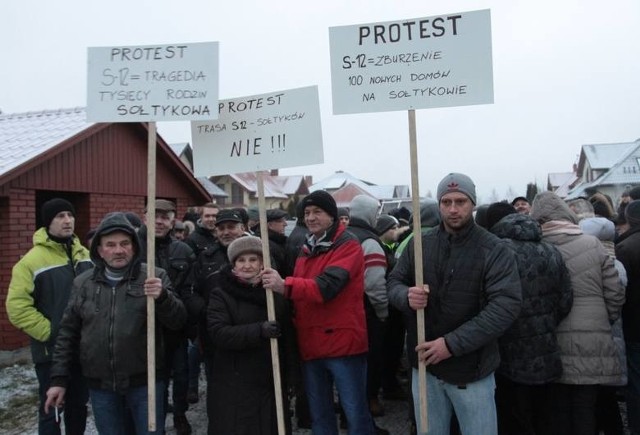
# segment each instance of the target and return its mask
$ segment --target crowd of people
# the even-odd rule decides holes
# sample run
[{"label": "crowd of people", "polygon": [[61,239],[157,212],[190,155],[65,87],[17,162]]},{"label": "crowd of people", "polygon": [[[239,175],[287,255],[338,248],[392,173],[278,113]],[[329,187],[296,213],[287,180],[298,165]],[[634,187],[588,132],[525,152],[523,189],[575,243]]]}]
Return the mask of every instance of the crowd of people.
[{"label": "crowd of people", "polygon": [[[330,193],[319,189],[302,198],[296,207],[295,229],[286,233],[288,214],[282,209],[268,209],[262,226],[257,208],[226,208],[211,202],[192,208],[178,221],[175,203],[157,198],[154,223],[130,211],[110,212],[82,242],[75,234],[75,206],[63,198],[50,199],[40,207],[42,227],[34,233],[34,247],[15,264],[5,304],[10,321],[30,336],[33,361],[39,384],[39,434],[60,434],[61,418],[68,434],[84,434],[89,400],[99,434],[164,433],[167,415],[172,414],[176,434],[204,433],[204,429],[192,427],[187,416],[189,405],[206,399],[208,435],[277,435],[280,405],[287,434],[295,427],[310,428],[315,435],[337,435],[340,427],[355,435],[389,434],[376,423],[386,400],[406,400],[412,434],[509,434],[612,435],[640,430],[640,186],[624,193],[618,204],[602,193],[566,201],[551,192],[478,206],[474,181],[462,173],[450,173],[438,184],[436,198],[420,201],[419,229],[413,230],[411,212],[402,207],[380,215],[380,202],[368,195],[356,195],[347,208],[339,208]],[[155,307],[155,432],[148,428],[147,313],[150,302]],[[425,365],[428,427],[421,426],[419,365]],[[200,397],[198,382],[202,364],[207,384],[205,398]],[[617,406],[622,395],[626,401],[626,422]],[[155,253],[147,252],[147,237],[155,236]],[[424,312],[424,331],[418,331],[418,311]],[[415,235],[421,235],[422,253],[414,250]],[[146,264],[152,254],[154,271]]]}]

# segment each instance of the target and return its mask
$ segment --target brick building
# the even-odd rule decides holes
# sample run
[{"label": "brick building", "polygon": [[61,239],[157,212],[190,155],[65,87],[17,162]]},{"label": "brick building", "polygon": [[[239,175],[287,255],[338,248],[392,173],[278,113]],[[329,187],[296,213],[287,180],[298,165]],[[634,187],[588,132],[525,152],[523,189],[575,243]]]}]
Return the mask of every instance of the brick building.
[{"label": "brick building", "polygon": [[[0,254],[0,350],[12,350],[28,344],[28,338],[9,323],[5,308],[5,302],[13,265],[32,247],[32,235],[41,225],[39,212],[41,204],[53,197],[62,197],[74,204],[76,211],[76,234],[82,239],[90,229],[96,227],[106,213],[113,211],[132,211],[142,216],[146,205],[148,132],[146,123],[88,123],[83,108],[0,115],[0,239],[3,245]],[[179,218],[191,205],[200,205],[211,200],[210,196],[185,165],[161,137],[157,135],[156,197],[176,201]]]}]

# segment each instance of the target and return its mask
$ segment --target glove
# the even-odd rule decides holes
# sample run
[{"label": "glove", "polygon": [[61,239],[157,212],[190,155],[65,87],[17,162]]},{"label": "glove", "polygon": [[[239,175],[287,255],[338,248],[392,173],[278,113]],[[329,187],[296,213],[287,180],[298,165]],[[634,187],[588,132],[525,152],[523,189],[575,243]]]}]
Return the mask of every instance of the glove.
[{"label": "glove", "polygon": [[266,338],[276,338],[281,335],[280,324],[276,321],[266,321],[261,324],[261,337]]}]

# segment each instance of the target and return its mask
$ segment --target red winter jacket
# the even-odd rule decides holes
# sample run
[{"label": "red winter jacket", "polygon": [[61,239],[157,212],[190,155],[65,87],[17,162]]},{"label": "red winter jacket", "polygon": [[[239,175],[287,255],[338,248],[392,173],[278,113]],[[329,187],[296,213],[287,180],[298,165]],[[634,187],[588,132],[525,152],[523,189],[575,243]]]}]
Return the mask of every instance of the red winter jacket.
[{"label": "red winter jacket", "polygon": [[360,242],[340,224],[331,228],[326,237],[312,248],[307,244],[303,245],[295,265],[293,276],[287,277],[285,281],[288,297],[292,299],[295,307],[295,322],[301,356],[304,361],[323,358],[338,357],[362,354],[368,351],[368,345],[364,305],[364,259]]}]

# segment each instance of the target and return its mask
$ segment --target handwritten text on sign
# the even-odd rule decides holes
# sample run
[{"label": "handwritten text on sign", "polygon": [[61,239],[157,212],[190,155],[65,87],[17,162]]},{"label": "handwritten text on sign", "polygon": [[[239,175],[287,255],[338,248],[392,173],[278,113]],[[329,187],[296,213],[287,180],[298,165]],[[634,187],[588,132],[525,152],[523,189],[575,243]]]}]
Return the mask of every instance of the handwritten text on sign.
[{"label": "handwritten text on sign", "polygon": [[213,42],[200,43],[126,47],[94,47],[88,49],[88,98],[87,117],[88,121],[119,122],[171,121],[184,120],[208,120],[217,118],[218,90],[218,42]]},{"label": "handwritten text on sign", "polygon": [[256,171],[323,163],[322,137],[318,93],[317,86],[313,86],[241,98],[219,101],[219,119],[208,122],[191,122],[194,159],[194,172],[196,176],[205,176]]},{"label": "handwritten text on sign", "polygon": [[333,110],[335,114],[387,111],[493,103],[493,82],[490,10],[480,10],[446,15],[390,22],[337,27],[330,28],[330,39]]}]

